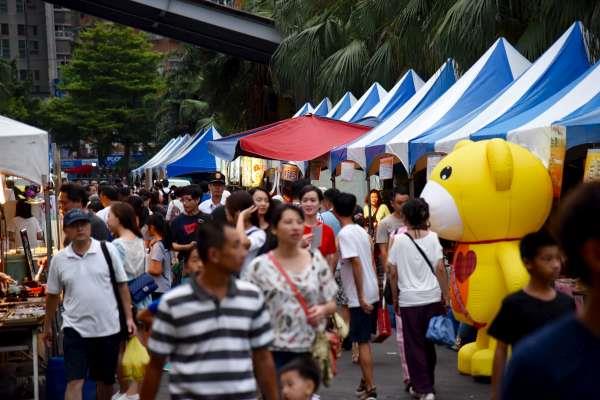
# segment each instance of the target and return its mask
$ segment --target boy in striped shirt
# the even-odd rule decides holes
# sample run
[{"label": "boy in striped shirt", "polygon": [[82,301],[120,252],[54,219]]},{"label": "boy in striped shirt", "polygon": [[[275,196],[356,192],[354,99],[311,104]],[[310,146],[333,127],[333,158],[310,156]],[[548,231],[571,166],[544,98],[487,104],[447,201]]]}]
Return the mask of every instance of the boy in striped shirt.
[{"label": "boy in striped shirt", "polygon": [[164,364],[168,357],[171,364],[170,383],[169,388],[172,399],[248,400],[257,398],[256,380],[265,400],[277,399],[278,393],[274,363],[268,348],[273,339],[270,318],[260,291],[253,284],[235,279],[232,274],[239,272],[246,253],[238,233],[231,227],[209,222],[198,226],[198,252],[204,264],[204,272],[185,284],[173,289],[162,297],[152,328],[152,332],[148,345],[151,355],[141,391],[141,399],[154,399],[157,393]]}]

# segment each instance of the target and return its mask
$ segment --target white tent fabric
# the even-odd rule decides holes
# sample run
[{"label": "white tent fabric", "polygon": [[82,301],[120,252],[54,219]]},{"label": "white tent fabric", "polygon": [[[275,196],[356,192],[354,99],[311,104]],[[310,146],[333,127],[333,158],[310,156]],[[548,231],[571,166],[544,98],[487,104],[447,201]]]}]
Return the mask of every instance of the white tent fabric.
[{"label": "white tent fabric", "polygon": [[167,164],[174,158],[178,157],[182,153],[197,140],[200,136],[201,131],[193,135],[186,135],[184,141],[179,145],[175,147],[168,153],[163,156],[156,164],[152,166],[153,172],[157,173],[161,171],[164,172]]},{"label": "white tent fabric", "polygon": [[354,161],[366,170],[370,165],[370,160],[366,153],[366,148],[381,139],[388,133],[405,121],[417,116],[427,107],[449,88],[455,81],[455,73],[453,65],[454,61],[450,59],[445,62],[419,90],[402,106],[376,127],[347,147],[347,155],[342,158]]},{"label": "white tent fabric", "polygon": [[407,171],[411,170],[409,155],[409,142],[430,129],[450,123],[472,111],[496,95],[528,68],[530,64],[505,38],[499,38],[482,56],[457,82],[432,105],[408,125],[395,134],[393,138],[386,143],[386,153],[392,154],[399,158]]},{"label": "white tent fabric", "polygon": [[182,145],[188,141],[190,136],[188,134],[178,137],[176,141],[158,157],[155,158],[150,162],[145,165],[143,171],[155,169],[154,168],[158,165],[164,160],[167,159],[174,153],[180,149]]},{"label": "white tent fabric", "polygon": [[140,176],[144,171],[145,168],[150,165],[156,161],[177,142],[181,140],[181,136],[179,137],[170,139],[156,154],[139,167],[133,170],[132,174],[136,176]]},{"label": "white tent fabric", "polygon": [[339,118],[339,120],[347,122],[355,122],[361,119],[387,95],[387,92],[379,83],[375,82],[371,86],[352,106],[346,113]]},{"label": "white tent fabric", "polygon": [[346,92],[344,95],[329,112],[327,115],[328,118],[337,119],[341,118],[356,102],[356,98],[354,96],[351,92]]},{"label": "white tent fabric", "polygon": [[588,54],[584,39],[583,27],[581,23],[575,23],[524,73],[512,84],[489,103],[465,118],[458,121],[453,125],[417,140],[425,144],[434,144],[432,151],[446,153],[450,152],[458,141],[469,138],[471,134],[493,124],[498,124],[532,108],[544,101],[562,89],[576,79],[589,68]]},{"label": "white tent fabric", "polygon": [[46,131],[22,123],[0,115],[0,173],[7,175],[12,175],[24,178],[39,185],[42,185],[42,176],[49,177],[49,154],[48,135]]},{"label": "white tent fabric", "polygon": [[378,120],[379,122],[385,119],[400,107],[414,95],[425,83],[414,70],[409,69],[400,79],[382,100],[367,113],[358,122],[362,124],[362,120],[373,118]]},{"label": "white tent fabric", "polygon": [[314,109],[312,105],[308,102],[306,102],[293,116],[292,118],[295,118],[304,115],[313,113]]}]

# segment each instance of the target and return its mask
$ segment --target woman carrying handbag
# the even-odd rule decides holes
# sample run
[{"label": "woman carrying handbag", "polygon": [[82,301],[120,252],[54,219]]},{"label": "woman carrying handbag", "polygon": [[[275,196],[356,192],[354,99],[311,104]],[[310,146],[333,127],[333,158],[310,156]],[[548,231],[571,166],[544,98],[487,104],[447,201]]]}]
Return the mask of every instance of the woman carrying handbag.
[{"label": "woman carrying handbag", "polygon": [[402,210],[407,230],[405,234],[396,236],[388,257],[391,279],[392,295],[395,309],[400,314],[404,336],[406,358],[412,386],[409,390],[414,397],[424,400],[434,400],[434,374],[436,362],[435,344],[425,338],[431,318],[445,313],[445,309],[443,299],[448,299],[448,286],[443,260],[442,246],[436,233],[429,230],[429,206],[423,199],[414,199],[406,202]]}]

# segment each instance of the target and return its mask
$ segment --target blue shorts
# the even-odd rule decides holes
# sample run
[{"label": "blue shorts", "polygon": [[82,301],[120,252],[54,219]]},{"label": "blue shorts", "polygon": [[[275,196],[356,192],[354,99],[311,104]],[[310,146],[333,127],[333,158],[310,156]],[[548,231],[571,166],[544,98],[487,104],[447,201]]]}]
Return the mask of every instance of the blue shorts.
[{"label": "blue shorts", "polygon": [[367,314],[361,307],[357,307],[349,308],[350,314],[350,324],[349,337],[352,342],[361,343],[370,343],[372,335],[376,333],[377,325],[377,309],[378,303],[374,303],[372,312]]}]

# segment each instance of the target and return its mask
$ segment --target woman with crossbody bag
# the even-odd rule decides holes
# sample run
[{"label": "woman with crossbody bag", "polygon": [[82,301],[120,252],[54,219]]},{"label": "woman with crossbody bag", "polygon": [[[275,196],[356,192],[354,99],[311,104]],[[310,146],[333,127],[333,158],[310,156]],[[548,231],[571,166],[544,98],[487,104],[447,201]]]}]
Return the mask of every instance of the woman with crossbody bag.
[{"label": "woman with crossbody bag", "polygon": [[392,282],[397,282],[391,286],[394,307],[399,313],[402,321],[406,358],[412,387],[410,389],[412,396],[425,400],[434,400],[434,375],[436,360],[435,345],[425,338],[430,319],[435,316],[445,313],[444,299],[448,299],[448,290],[446,274],[444,269],[442,247],[436,233],[429,230],[429,205],[422,199],[412,199],[403,204],[403,216],[407,229],[405,233],[396,236],[388,257],[388,263],[391,267],[390,273]]},{"label": "woman with crossbody bag", "polygon": [[280,205],[274,212],[272,226],[278,240],[278,245],[274,250],[257,258],[248,266],[246,278],[260,288],[264,295],[272,320],[275,337],[272,348],[273,357],[278,370],[297,357],[312,356],[313,345],[320,332],[324,332],[327,320],[336,310],[335,298],[337,286],[327,263],[318,250],[310,251],[301,247],[304,225],[304,217],[301,209],[292,205]]}]

